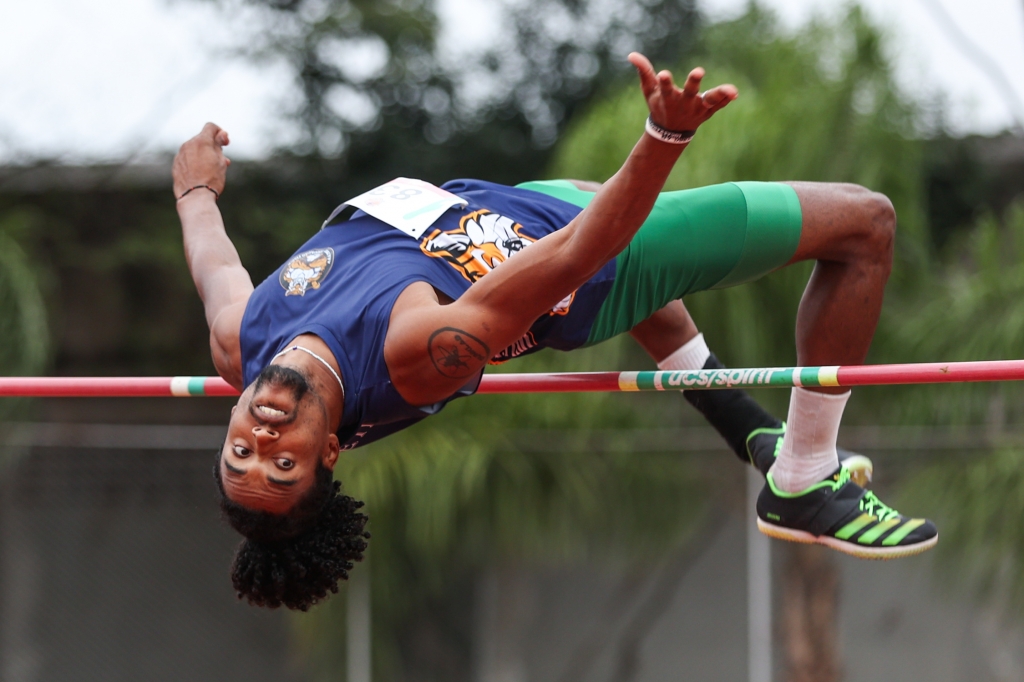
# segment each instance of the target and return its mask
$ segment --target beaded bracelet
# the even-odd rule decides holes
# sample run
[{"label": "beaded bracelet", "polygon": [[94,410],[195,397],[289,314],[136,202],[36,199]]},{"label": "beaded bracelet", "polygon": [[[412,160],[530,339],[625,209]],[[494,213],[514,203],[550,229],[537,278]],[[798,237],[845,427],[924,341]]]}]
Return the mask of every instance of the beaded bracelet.
[{"label": "beaded bracelet", "polygon": [[179,201],[191,192],[197,189],[205,188],[211,192],[215,195],[215,200],[219,200],[220,193],[218,191],[208,185],[204,184],[200,184],[192,187],[184,191],[175,201]]},{"label": "beaded bracelet", "polygon": [[670,130],[661,126],[653,121],[649,115],[645,125],[645,131],[653,137],[666,143],[684,145],[689,143],[694,137],[696,130],[676,131]]}]

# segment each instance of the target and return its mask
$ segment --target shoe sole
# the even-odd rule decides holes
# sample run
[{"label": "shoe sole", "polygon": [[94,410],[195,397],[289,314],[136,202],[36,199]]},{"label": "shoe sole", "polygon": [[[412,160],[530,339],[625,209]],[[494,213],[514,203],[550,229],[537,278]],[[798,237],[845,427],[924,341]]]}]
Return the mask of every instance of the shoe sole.
[{"label": "shoe sole", "polygon": [[938,535],[923,541],[909,545],[900,545],[889,547],[871,547],[845,541],[829,536],[815,536],[807,532],[775,525],[758,518],[757,523],[759,531],[770,537],[781,540],[806,544],[821,544],[843,553],[863,559],[880,560],[886,560],[906,557],[922,553],[937,545]]}]

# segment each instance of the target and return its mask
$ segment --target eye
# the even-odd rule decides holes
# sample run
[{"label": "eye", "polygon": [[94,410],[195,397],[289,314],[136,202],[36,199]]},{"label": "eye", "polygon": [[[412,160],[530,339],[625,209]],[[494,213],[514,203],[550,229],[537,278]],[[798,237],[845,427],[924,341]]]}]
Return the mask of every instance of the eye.
[{"label": "eye", "polygon": [[283,470],[291,470],[294,466],[294,462],[289,459],[282,458],[275,461],[279,468]]},{"label": "eye", "polygon": [[234,445],[232,449],[234,453],[237,457],[244,458],[248,457],[252,453],[249,449],[241,445]]}]

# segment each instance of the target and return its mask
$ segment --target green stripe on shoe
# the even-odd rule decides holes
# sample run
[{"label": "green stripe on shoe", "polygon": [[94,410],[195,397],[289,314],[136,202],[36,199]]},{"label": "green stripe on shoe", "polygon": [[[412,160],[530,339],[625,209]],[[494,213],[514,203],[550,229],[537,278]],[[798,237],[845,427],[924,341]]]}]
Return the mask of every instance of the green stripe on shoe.
[{"label": "green stripe on shoe", "polygon": [[903,519],[897,518],[879,523],[861,535],[857,540],[858,543],[865,544],[871,544],[888,530],[900,524]]},{"label": "green stripe on shoe", "polygon": [[800,497],[814,491],[824,487],[834,487],[834,481],[830,478],[809,487],[801,491],[794,493],[789,493],[778,488],[775,484],[771,472],[766,475],[766,480],[769,485],[772,492],[777,497],[790,499]]},{"label": "green stripe on shoe", "polygon": [[836,539],[847,540],[868,524],[872,522],[877,521],[877,517],[863,512],[859,517],[848,523],[835,534]]},{"label": "green stripe on shoe", "polygon": [[[756,429],[747,435],[746,444],[746,451],[751,464],[756,466],[755,458],[750,448],[750,441],[759,435],[766,433],[774,435],[784,435],[787,426],[784,422],[781,427],[764,427]],[[782,446],[782,439],[780,438],[776,443],[775,450],[773,454],[776,459]]]},{"label": "green stripe on shoe", "polygon": [[906,537],[910,533],[917,528],[925,523],[926,519],[911,519],[887,537],[882,543],[883,545],[890,546],[896,545]]}]

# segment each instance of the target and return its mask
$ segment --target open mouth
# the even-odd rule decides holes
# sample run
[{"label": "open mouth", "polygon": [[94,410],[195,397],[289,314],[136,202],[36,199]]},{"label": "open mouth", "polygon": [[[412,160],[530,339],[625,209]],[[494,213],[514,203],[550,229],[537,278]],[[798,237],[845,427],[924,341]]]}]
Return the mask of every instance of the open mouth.
[{"label": "open mouth", "polygon": [[273,419],[278,419],[286,416],[287,412],[267,405],[258,404],[255,408],[258,412],[267,417]]},{"label": "open mouth", "polygon": [[264,423],[281,425],[289,422],[293,419],[295,415],[293,407],[269,396],[265,396],[261,400],[251,402],[248,409],[250,413],[256,420]]}]

